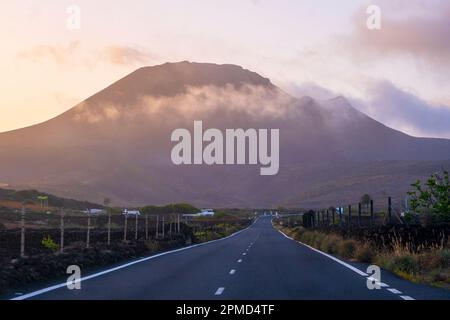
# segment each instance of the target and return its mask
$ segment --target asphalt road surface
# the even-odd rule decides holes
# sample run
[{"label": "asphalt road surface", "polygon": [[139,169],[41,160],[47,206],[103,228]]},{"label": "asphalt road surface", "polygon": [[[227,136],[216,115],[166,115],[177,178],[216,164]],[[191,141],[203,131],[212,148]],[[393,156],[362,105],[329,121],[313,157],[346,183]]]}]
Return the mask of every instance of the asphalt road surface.
[{"label": "asphalt road surface", "polygon": [[83,275],[80,290],[70,290],[63,284],[16,297],[16,299],[102,299],[179,299],[186,300],[243,299],[250,300],[305,299],[309,300],[322,299],[341,299],[350,300],[367,299],[400,300],[423,299],[450,299],[450,291],[410,283],[382,270],[379,289],[369,290],[367,284],[367,264],[345,262],[312,249],[289,238],[273,228],[270,217],[262,217],[247,229],[228,238],[167,253],[133,262],[114,269],[106,269],[99,273]]}]

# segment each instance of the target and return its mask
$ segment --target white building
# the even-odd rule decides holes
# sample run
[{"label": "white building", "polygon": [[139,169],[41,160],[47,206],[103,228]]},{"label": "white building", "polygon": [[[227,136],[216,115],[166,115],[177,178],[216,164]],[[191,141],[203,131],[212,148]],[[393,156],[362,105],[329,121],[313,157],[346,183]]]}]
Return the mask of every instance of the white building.
[{"label": "white building", "polygon": [[97,215],[104,214],[105,212],[105,210],[101,209],[88,209],[84,211],[84,213],[92,215]]},{"label": "white building", "polygon": [[198,216],[214,216],[215,214],[213,209],[202,209],[201,212],[197,213]]},{"label": "white building", "polygon": [[139,210],[130,210],[126,209],[123,211],[123,215],[129,215],[136,216],[140,216],[141,214]]}]

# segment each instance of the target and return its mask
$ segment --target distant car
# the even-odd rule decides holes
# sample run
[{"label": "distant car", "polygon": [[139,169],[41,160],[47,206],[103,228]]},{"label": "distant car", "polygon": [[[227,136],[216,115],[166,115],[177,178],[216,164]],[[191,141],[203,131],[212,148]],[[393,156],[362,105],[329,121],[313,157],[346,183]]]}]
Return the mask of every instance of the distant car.
[{"label": "distant car", "polygon": [[125,209],[122,213],[124,214],[122,215],[129,215],[136,216],[140,216],[141,214],[139,210],[129,210]]},{"label": "distant car", "polygon": [[87,214],[97,215],[105,213],[105,210],[101,209],[88,209],[83,212]]}]

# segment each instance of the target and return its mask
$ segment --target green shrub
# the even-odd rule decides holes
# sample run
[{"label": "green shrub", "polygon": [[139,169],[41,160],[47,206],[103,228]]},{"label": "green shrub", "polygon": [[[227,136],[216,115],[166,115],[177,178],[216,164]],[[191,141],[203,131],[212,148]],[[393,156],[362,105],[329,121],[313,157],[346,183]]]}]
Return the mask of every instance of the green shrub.
[{"label": "green shrub", "polygon": [[59,248],[58,244],[56,244],[54,240],[49,236],[51,235],[47,235],[47,236],[43,238],[41,242],[44,247],[53,251],[54,252],[58,250]]},{"label": "green shrub", "polygon": [[440,267],[444,269],[449,269],[450,267],[450,249],[444,249],[442,250],[438,250],[436,254],[440,261]]},{"label": "green shrub", "polygon": [[419,268],[419,264],[417,260],[414,256],[410,255],[406,255],[406,256],[395,257],[392,262],[392,269],[398,272],[403,272],[409,274],[416,274]]}]

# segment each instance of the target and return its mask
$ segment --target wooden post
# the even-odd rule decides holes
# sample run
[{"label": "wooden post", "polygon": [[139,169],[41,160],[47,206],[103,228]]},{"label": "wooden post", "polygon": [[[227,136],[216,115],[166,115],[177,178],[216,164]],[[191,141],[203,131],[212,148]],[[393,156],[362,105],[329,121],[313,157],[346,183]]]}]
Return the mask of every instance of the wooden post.
[{"label": "wooden post", "polygon": [[392,223],[392,198],[390,197],[388,197],[388,222],[391,223]]},{"label": "wooden post", "polygon": [[91,216],[89,213],[88,215],[87,232],[86,244],[86,248],[89,248],[90,242],[90,228],[91,220]]},{"label": "wooden post", "polygon": [[156,238],[159,238],[159,215],[157,215],[156,218]]},{"label": "wooden post", "polygon": [[374,222],[374,209],[373,200],[370,200],[370,209],[371,223],[373,226]]},{"label": "wooden post", "polygon": [[108,213],[108,223],[107,240],[107,244],[110,245],[111,243],[111,213],[109,209],[107,209]]},{"label": "wooden post", "polygon": [[361,226],[361,222],[362,208],[361,203],[358,203],[358,225]]},{"label": "wooden post", "polygon": [[180,216],[178,213],[177,218],[177,226],[178,234],[180,234]]},{"label": "wooden post", "polygon": [[351,213],[352,208],[350,204],[348,207],[348,212],[349,210],[348,215],[348,226],[350,227],[352,223],[352,211]]},{"label": "wooden post", "polygon": [[334,209],[332,213],[332,222],[334,226],[335,223],[335,213],[336,209]]},{"label": "wooden post", "polygon": [[163,214],[162,219],[162,237],[164,240],[165,234],[165,217]]},{"label": "wooden post", "polygon": [[127,226],[128,214],[125,214],[124,221],[124,237],[123,241],[127,241]]},{"label": "wooden post", "polygon": [[26,205],[22,204],[21,213],[21,241],[20,252],[20,256],[23,257],[25,256],[25,215],[26,213],[25,206]]},{"label": "wooden post", "polygon": [[145,217],[145,237],[147,241],[149,237],[148,232],[148,214],[146,214]]},{"label": "wooden post", "polygon": [[140,215],[136,214],[135,225],[135,239],[137,242],[138,238],[138,220],[139,216]]},{"label": "wooden post", "polygon": [[329,218],[329,209],[327,209],[326,212],[326,217],[327,215],[326,222],[327,220],[327,225],[328,227],[330,223],[328,222],[330,221]]},{"label": "wooden post", "polygon": [[60,214],[60,251],[61,253],[64,252],[64,218],[65,214],[63,209],[61,209]]},{"label": "wooden post", "polygon": [[170,219],[169,222],[169,235],[171,239],[172,236],[172,221],[173,217],[171,214],[169,218]]}]

